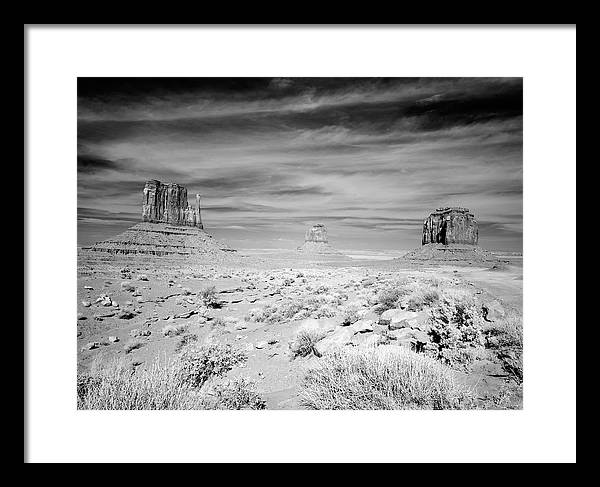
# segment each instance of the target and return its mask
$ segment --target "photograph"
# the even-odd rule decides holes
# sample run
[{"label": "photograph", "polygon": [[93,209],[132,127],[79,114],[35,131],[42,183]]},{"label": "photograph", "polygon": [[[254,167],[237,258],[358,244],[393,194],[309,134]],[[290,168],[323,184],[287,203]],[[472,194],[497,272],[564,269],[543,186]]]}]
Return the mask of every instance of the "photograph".
[{"label": "photograph", "polygon": [[24,24],[24,463],[295,463],[576,463],[576,24]]},{"label": "photograph", "polygon": [[437,78],[171,77],[159,78],[77,77],[77,408],[97,410],[160,409],[456,410],[522,409],[523,403],[523,244],[523,78]]}]

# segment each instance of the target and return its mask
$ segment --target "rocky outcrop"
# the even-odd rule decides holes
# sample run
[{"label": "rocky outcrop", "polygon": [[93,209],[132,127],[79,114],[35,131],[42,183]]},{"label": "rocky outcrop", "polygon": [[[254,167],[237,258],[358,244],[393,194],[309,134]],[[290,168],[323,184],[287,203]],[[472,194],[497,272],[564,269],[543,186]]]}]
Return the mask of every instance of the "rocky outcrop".
[{"label": "rocky outcrop", "polygon": [[311,254],[330,254],[341,255],[341,253],[329,245],[326,227],[322,224],[318,223],[308,229],[305,235],[305,241],[302,246],[298,248],[298,251]]},{"label": "rocky outcrop", "polygon": [[467,208],[455,207],[437,208],[423,223],[422,245],[431,244],[436,244],[451,245],[455,244],[464,245],[478,245],[478,224],[473,215]]},{"label": "rocky outcrop", "polygon": [[203,227],[200,214],[200,195],[196,194],[196,203],[195,207],[191,206],[188,201],[187,189],[179,184],[171,183],[162,183],[157,180],[151,180],[146,182],[143,192],[142,219],[145,222],[156,223],[167,223],[173,225],[190,226],[202,229]]}]

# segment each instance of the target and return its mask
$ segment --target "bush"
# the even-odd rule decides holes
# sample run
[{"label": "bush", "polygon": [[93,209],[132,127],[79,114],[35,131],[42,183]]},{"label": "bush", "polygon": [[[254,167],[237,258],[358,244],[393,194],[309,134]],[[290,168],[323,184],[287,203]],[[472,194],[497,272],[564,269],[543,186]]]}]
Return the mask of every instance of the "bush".
[{"label": "bush", "polygon": [[404,290],[397,288],[388,288],[380,292],[377,297],[377,301],[378,305],[376,311],[377,313],[381,314],[389,309],[393,309],[398,307],[398,303],[401,297],[405,294]]},{"label": "bush", "polygon": [[266,409],[266,403],[255,390],[255,383],[243,378],[239,378],[224,384],[218,384],[213,387],[214,404],[211,406],[216,409],[222,409],[237,410],[246,409],[259,410]]},{"label": "bush", "polygon": [[306,328],[298,331],[293,341],[289,345],[290,351],[293,359],[299,356],[303,358],[312,354],[319,357],[321,355],[316,348],[317,343],[326,336],[326,333],[320,330],[310,328]]},{"label": "bush", "polygon": [[132,339],[127,342],[124,346],[124,350],[126,354],[130,353],[132,351],[140,348],[146,345],[146,342],[142,340],[138,339]]},{"label": "bush", "polygon": [[219,302],[215,286],[208,286],[201,290],[199,294],[205,306],[210,307],[219,307]]},{"label": "bush", "polygon": [[438,358],[450,365],[462,364],[467,365],[473,361],[475,352],[465,349],[482,347],[484,343],[483,331],[483,321],[480,310],[475,301],[470,295],[463,293],[453,293],[442,296],[437,304],[432,310],[431,328],[429,334],[438,348]]},{"label": "bush", "polygon": [[178,342],[175,349],[175,353],[192,343],[197,342],[198,338],[196,334],[190,333],[186,333],[181,336],[181,337]]},{"label": "bush", "polygon": [[316,366],[308,371],[301,385],[300,396],[302,405],[311,409],[468,409],[474,407],[474,396],[471,390],[457,383],[451,370],[436,360],[399,347],[382,345],[371,349],[339,348],[325,355]]},{"label": "bush", "polygon": [[426,307],[430,307],[436,304],[440,300],[440,296],[437,290],[433,289],[419,289],[411,293],[406,306],[409,311],[421,311]]},{"label": "bush", "polygon": [[101,369],[94,368],[91,374],[84,374],[78,377],[78,409],[109,410],[146,410],[169,409],[203,409],[203,402],[200,396],[195,392],[186,387],[182,386],[175,373],[173,362],[160,364],[158,360],[147,370],[137,370],[126,366],[121,361],[114,361]]},{"label": "bush", "polygon": [[483,332],[485,336],[486,343],[486,347],[493,349],[514,348],[523,349],[523,333],[522,318],[520,314],[513,311],[509,311],[504,319],[498,322],[488,323],[484,326]]},{"label": "bush", "polygon": [[178,375],[183,383],[192,387],[201,387],[205,382],[214,377],[219,377],[230,371],[233,367],[244,363],[247,358],[244,352],[229,345],[226,345],[214,343],[198,347],[192,344],[186,347],[182,350],[177,362],[178,371]]},{"label": "bush", "polygon": [[349,306],[342,311],[341,321],[343,325],[347,326],[357,322],[359,319],[358,313],[358,309],[354,306]]},{"label": "bush", "polygon": [[183,324],[178,324],[180,325],[168,325],[164,326],[161,330],[161,333],[165,336],[177,336],[182,334],[186,331],[187,327],[187,326]]},{"label": "bush", "polygon": [[[187,345],[176,359],[166,360],[162,363],[157,359],[148,370],[138,369],[124,365],[122,361],[114,360],[104,367],[94,364],[90,373],[78,375],[77,386],[78,409],[204,409],[211,408],[210,402],[200,388],[209,380],[221,376],[246,359],[245,354],[229,346],[215,344],[202,347]],[[217,389],[218,407],[238,409],[238,404],[260,409],[260,398],[253,391],[251,384],[234,383]]]}]

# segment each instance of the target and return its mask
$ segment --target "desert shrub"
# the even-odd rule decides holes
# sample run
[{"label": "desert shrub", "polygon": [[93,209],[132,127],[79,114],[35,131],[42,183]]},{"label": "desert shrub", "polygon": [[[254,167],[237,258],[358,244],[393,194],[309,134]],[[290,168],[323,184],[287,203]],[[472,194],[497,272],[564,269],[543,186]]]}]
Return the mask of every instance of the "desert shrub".
[{"label": "desert shrub", "polygon": [[292,359],[298,357],[305,357],[313,354],[317,356],[321,355],[316,348],[316,344],[326,336],[326,333],[321,330],[309,328],[298,330],[298,332],[291,343],[290,341],[289,347],[292,357]]},{"label": "desert shrub", "polygon": [[146,345],[146,342],[142,340],[138,339],[132,339],[127,342],[124,346],[124,350],[126,354],[127,354]]},{"label": "desert shrub", "polygon": [[357,307],[353,306],[349,306],[344,309],[342,313],[341,320],[342,324],[347,326],[353,324],[359,320],[358,311]]},{"label": "desert shrub", "polygon": [[376,311],[379,315],[390,309],[397,308],[399,299],[405,294],[403,289],[394,287],[385,289],[379,292],[377,296],[377,306]]},{"label": "desert shrub", "polygon": [[329,305],[322,305],[311,313],[310,316],[314,318],[330,318],[335,316],[336,314],[336,310],[334,309]]},{"label": "desert shrub", "polygon": [[169,409],[204,409],[202,398],[196,392],[182,385],[175,372],[174,362],[168,361],[160,363],[158,359],[148,370],[135,370],[116,360],[101,368],[95,366],[89,375],[82,375],[78,380],[78,409],[109,410],[146,410]]},{"label": "desert shrub", "polygon": [[208,286],[204,288],[200,291],[199,295],[206,307],[219,307],[219,302],[215,286]]},{"label": "desert shrub", "polygon": [[239,378],[224,384],[218,384],[213,387],[213,392],[214,402],[211,406],[216,409],[222,409],[239,410],[244,409],[261,410],[266,408],[266,403],[256,391],[256,384],[244,378]]},{"label": "desert shrub", "polygon": [[77,392],[78,402],[83,401],[90,391],[95,389],[99,384],[101,379],[92,375],[85,373],[81,373],[77,375]]},{"label": "desert shrub", "polygon": [[467,365],[472,362],[474,356],[472,351],[456,351],[473,347],[482,347],[484,343],[482,319],[480,308],[473,297],[465,293],[452,293],[441,296],[439,301],[432,311],[431,329],[429,334],[433,342],[438,348],[438,358],[450,365],[462,364]]},{"label": "desert shrub", "polygon": [[519,384],[523,382],[523,354],[521,349],[514,349],[510,350],[501,350],[496,352],[498,358],[502,364],[504,370],[508,373],[509,377]]},{"label": "desert shrub", "polygon": [[177,363],[178,371],[178,375],[183,383],[192,387],[201,387],[205,382],[214,377],[220,377],[236,366],[244,363],[247,358],[246,354],[242,351],[229,345],[213,343],[207,345],[199,346],[192,344],[184,348],[179,355]]},{"label": "desert shrub", "polygon": [[211,320],[211,322],[212,326],[218,328],[224,328],[226,325],[226,320],[221,317],[216,317]]},{"label": "desert shrub", "polygon": [[300,392],[301,404],[310,409],[466,409],[473,407],[474,397],[472,391],[457,382],[451,370],[438,361],[399,347],[382,345],[378,347],[366,349],[350,348],[338,348],[323,356],[319,362],[307,372],[302,382]]},{"label": "desert shrub", "polygon": [[187,346],[192,343],[197,342],[198,338],[196,334],[190,333],[184,333],[180,338],[175,348],[175,352],[179,351],[183,348]]},{"label": "desert shrub", "polygon": [[424,289],[420,288],[422,289],[417,289],[411,293],[408,299],[407,303],[406,308],[411,311],[421,311],[426,307],[430,307],[436,304],[440,300],[440,296],[439,292],[435,289]]},{"label": "desert shrub", "polygon": [[161,333],[165,336],[177,336],[182,334],[187,330],[187,326],[183,324],[179,324],[181,325],[168,325],[164,326],[161,330]]},{"label": "desert shrub", "polygon": [[522,317],[517,311],[510,310],[503,319],[498,322],[486,323],[483,330],[486,342],[486,347],[493,349],[514,348],[523,349],[523,334]]}]

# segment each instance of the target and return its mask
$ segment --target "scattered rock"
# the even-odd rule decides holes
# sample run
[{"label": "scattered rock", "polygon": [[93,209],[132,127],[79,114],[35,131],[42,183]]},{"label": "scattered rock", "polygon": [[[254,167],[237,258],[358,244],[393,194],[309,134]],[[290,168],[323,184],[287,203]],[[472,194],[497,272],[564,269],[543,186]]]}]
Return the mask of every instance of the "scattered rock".
[{"label": "scattered rock", "polygon": [[87,301],[85,301],[85,300],[81,302],[81,305],[84,307],[89,307],[91,306],[91,302]]},{"label": "scattered rock", "polygon": [[174,318],[186,319],[192,316],[193,315],[197,314],[197,311],[195,310],[190,310],[190,311],[178,314],[179,315],[174,316]]},{"label": "scattered rock", "polygon": [[132,283],[128,281],[124,281],[120,283],[121,290],[129,292],[134,292],[135,290],[135,286],[131,284]]},{"label": "scattered rock", "polygon": [[356,332],[354,333],[360,333],[360,334],[369,332],[373,332],[373,321],[371,320],[359,320],[350,327]]},{"label": "scattered rock", "polygon": [[120,341],[118,337],[114,336],[109,336],[108,338],[109,342],[114,343],[118,342]]},{"label": "scattered rock", "polygon": [[130,334],[130,336],[134,338],[139,337],[146,337],[151,335],[151,331],[150,330],[132,329],[129,334]]}]

